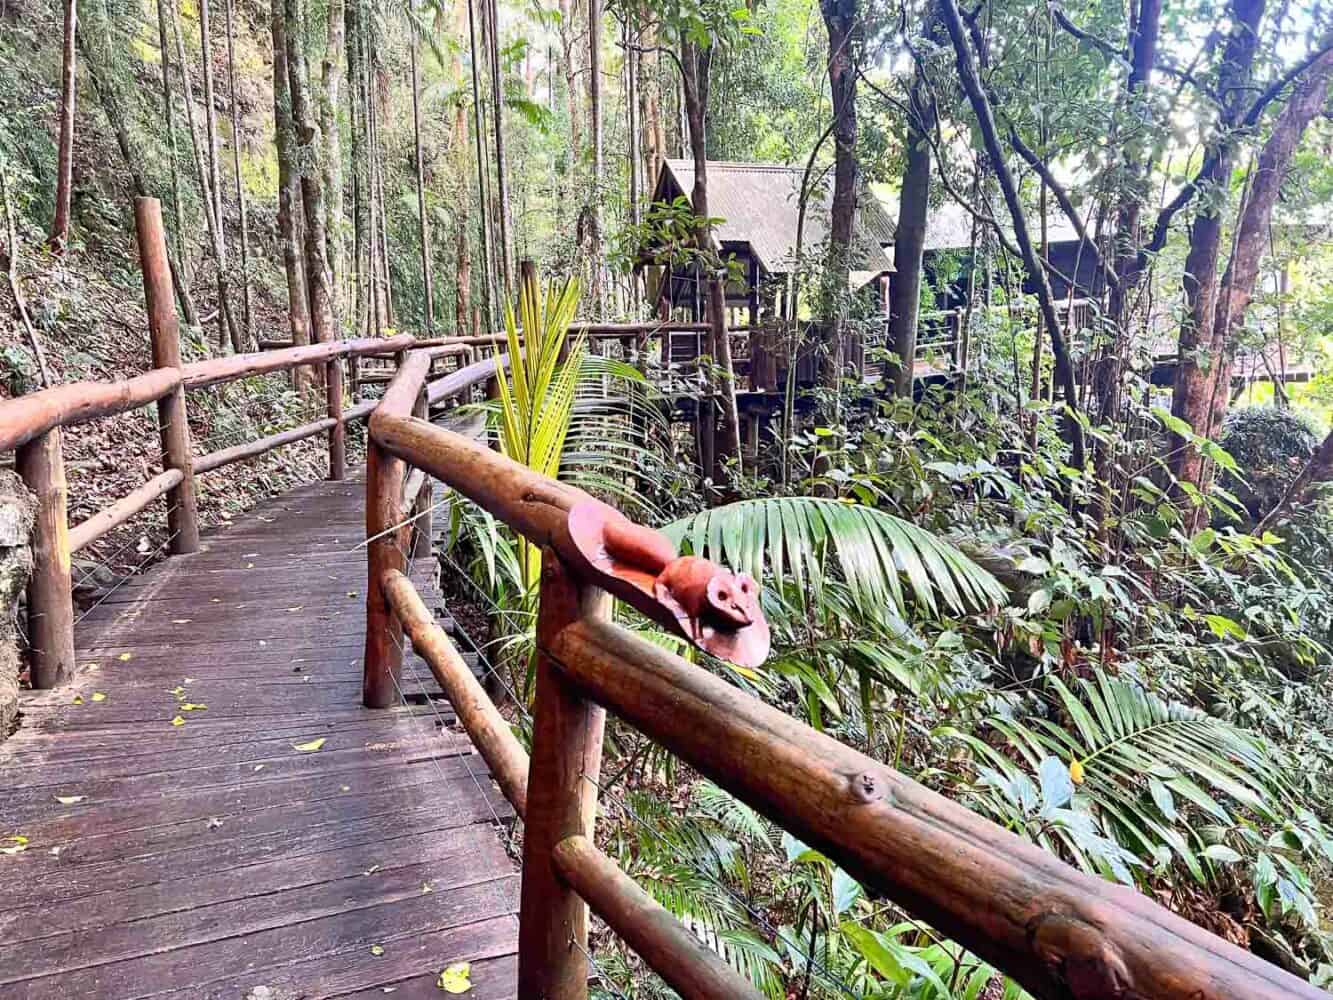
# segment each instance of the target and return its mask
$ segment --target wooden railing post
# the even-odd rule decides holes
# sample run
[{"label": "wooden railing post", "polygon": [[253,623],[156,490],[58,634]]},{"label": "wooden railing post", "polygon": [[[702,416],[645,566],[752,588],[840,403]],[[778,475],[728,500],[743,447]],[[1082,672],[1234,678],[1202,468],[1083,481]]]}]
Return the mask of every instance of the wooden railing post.
[{"label": "wooden railing post", "polygon": [[[181,368],[179,329],[160,204],[155,198],[137,197],[135,203],[135,219],[154,368]],[[196,488],[184,385],[180,385],[157,401],[158,419],[164,467],[182,472],[181,482],[167,493],[167,519],[170,536],[168,547],[173,555],[196,552],[200,545]]]},{"label": "wooden railing post", "polygon": [[402,501],[406,467],[403,461],[391,455],[376,442],[373,433],[368,436],[366,470],[366,519],[368,572],[364,658],[363,704],[371,708],[385,708],[394,704],[402,663],[402,625],[389,605],[382,583],[387,570],[406,570]]},{"label": "wooden railing post", "polygon": [[16,471],[37,499],[37,514],[31,537],[33,571],[28,584],[28,638],[31,654],[31,680],[34,688],[45,689],[54,687],[69,679],[74,665],[73,612],[71,570],[67,515],[67,488],[61,448],[61,429],[54,426],[16,450]]},{"label": "wooden railing post", "polygon": [[587,996],[587,906],[556,872],[554,850],[561,841],[574,836],[592,837],[606,711],[581,697],[544,652],[563,629],[583,617],[605,615],[610,600],[604,593],[579,587],[550,549],[544,551],[537,633],[536,698],[526,817],[520,906],[518,1000],[584,1000]]},{"label": "wooden railing post", "polygon": [[346,474],[346,428],[342,418],[343,412],[344,390],[341,361],[337,357],[327,361],[326,368],[327,417],[337,421],[329,430],[328,448],[329,452],[329,481],[342,481]]}]

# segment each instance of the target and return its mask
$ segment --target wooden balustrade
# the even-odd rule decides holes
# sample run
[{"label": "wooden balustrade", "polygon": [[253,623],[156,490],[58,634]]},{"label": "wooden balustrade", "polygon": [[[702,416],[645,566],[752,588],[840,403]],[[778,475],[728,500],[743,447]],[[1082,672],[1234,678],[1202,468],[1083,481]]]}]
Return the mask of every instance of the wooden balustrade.
[{"label": "wooden balustrade", "polygon": [[[1085,875],[1049,853],[734,687],[717,676],[609,622],[604,586],[625,594],[574,537],[586,530],[587,495],[537,474],[478,444],[410,415],[429,365],[423,353],[409,355],[369,423],[372,453],[381,467],[367,483],[368,529],[372,535],[366,671],[368,691],[393,668],[399,630],[406,630],[452,700],[460,720],[525,822],[519,953],[519,1000],[585,1000],[587,992],[586,944],[588,904],[687,1000],[756,996],[717,957],[649,899],[591,842],[606,709],[858,877],[872,894],[884,895],[1005,972],[1042,1000],[1104,1000],[1130,996],[1163,1000],[1318,1000],[1321,991],[1166,910],[1132,889]],[[387,558],[386,532],[401,521],[399,473],[404,464],[428,472],[543,548],[532,753],[527,763],[493,704],[465,671],[397,565]]]}]

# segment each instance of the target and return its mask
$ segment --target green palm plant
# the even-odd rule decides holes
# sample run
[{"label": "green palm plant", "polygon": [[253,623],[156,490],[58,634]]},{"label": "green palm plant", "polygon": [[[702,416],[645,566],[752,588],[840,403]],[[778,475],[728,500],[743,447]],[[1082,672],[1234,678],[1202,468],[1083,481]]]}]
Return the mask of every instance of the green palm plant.
[{"label": "green palm plant", "polygon": [[[499,441],[503,454],[542,475],[557,478],[573,415],[584,345],[581,335],[565,350],[579,295],[577,282],[571,279],[558,288],[552,283],[544,294],[535,275],[525,273],[521,284],[517,317],[508,302],[504,313],[510,365],[508,371],[497,362],[496,369],[499,397]],[[518,543],[520,573],[524,587],[530,589],[536,584],[540,570],[540,555],[531,544],[521,538]]]},{"label": "green palm plant", "polygon": [[[1051,757],[1063,762],[1079,798],[1088,804],[1117,842],[1137,855],[1162,861],[1174,855],[1200,883],[1207,881],[1206,862],[1219,854],[1209,850],[1221,832],[1238,828],[1237,806],[1261,821],[1277,823],[1296,812],[1285,767],[1259,736],[1197,709],[1168,702],[1134,684],[1098,671],[1094,678],[1069,686],[1054,676],[1049,681],[1056,707],[1069,725],[1051,718],[991,719],[991,724],[1005,739],[1014,755],[1047,779]],[[1009,779],[1021,770],[1011,756],[982,739],[963,736],[979,757]],[[1037,838],[1054,849],[1051,834],[1085,867],[1094,868],[1075,831],[1048,830]]]},{"label": "green palm plant", "polygon": [[933,614],[944,608],[957,613],[989,608],[1005,601],[1005,591],[998,581],[955,547],[913,523],[876,508],[846,501],[802,496],[741,500],[678,520],[663,528],[671,539],[689,544],[690,550],[751,574],[778,594],[791,583],[799,594],[809,593],[813,604],[822,604],[831,570],[844,585],[856,609],[870,618],[886,611],[902,619],[909,596]]}]

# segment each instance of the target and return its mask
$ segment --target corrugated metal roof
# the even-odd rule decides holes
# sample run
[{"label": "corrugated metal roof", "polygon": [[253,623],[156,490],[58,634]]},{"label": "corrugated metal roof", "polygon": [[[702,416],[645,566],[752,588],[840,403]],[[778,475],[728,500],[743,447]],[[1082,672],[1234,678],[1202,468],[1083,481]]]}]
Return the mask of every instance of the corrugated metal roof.
[{"label": "corrugated metal roof", "polygon": [[[779,164],[708,161],[709,215],[723,220],[714,228],[718,242],[748,244],[757,258],[770,273],[788,272],[794,259],[803,169]],[[863,190],[858,213],[858,245],[853,268],[878,273],[894,270],[883,246],[893,241],[894,226],[884,208],[867,186]],[[826,241],[833,183],[825,177],[808,200],[802,240],[805,250]],[[693,188],[693,160],[666,159],[664,169],[688,198]]]}]

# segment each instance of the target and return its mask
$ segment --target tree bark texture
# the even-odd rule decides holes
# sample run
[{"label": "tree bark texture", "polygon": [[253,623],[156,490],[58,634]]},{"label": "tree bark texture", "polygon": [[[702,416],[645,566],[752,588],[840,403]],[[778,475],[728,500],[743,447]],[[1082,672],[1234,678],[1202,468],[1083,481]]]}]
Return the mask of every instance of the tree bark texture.
[{"label": "tree bark texture", "polygon": [[343,58],[345,46],[345,0],[332,0],[328,3],[326,46],[321,66],[320,121],[322,143],[321,176],[324,195],[326,248],[335,317],[342,319],[346,310],[346,273],[343,228],[344,213],[343,170],[339,116],[343,78]]},{"label": "tree bark texture", "polygon": [[72,199],[72,170],[76,99],[77,59],[76,52],[76,37],[78,18],[76,0],[64,0],[64,33],[63,37],[59,136],[55,209],[50,240],[51,247],[62,250],[69,239]]},{"label": "tree bark texture", "polygon": [[927,218],[931,183],[931,155],[928,137],[936,116],[935,106],[918,65],[909,98],[910,105],[907,123],[905,164],[902,177],[899,211],[894,247],[894,274],[890,281],[890,307],[889,340],[900,361],[894,383],[895,395],[910,399],[913,388],[913,368],[916,349]]},{"label": "tree bark texture", "polygon": [[839,416],[836,395],[842,372],[847,323],[847,301],[851,262],[850,255],[856,224],[859,181],[859,168],[856,151],[858,128],[856,104],[857,52],[861,32],[859,0],[821,0],[820,6],[829,39],[827,69],[834,120],[833,132],[835,143],[834,186],[830,217],[827,278],[830,294],[831,312],[826,318],[824,349],[820,359],[820,385],[835,395],[829,416],[835,423]]},{"label": "tree bark texture", "polygon": [[312,340],[317,344],[331,341],[337,337],[327,256],[327,242],[320,171],[319,135],[309,94],[310,80],[304,45],[305,8],[302,0],[285,0],[287,63],[293,124],[296,138],[296,161],[299,171],[305,226],[305,274],[311,321]]},{"label": "tree bark texture", "polygon": [[[729,467],[734,463],[738,474],[741,457],[735,378],[726,321],[724,276],[716,270],[704,275],[712,356],[716,372],[712,380],[716,403],[721,409],[710,473],[715,483],[725,483],[729,477]],[[695,238],[698,249],[706,256],[714,257],[719,253],[709,221],[706,144],[706,111],[708,102],[711,49],[682,39],[681,58],[690,147],[694,165],[692,207],[696,220]]]},{"label": "tree bark texture", "polygon": [[235,66],[235,0],[226,0],[227,63],[234,174],[240,230],[240,249],[243,316],[243,331],[246,345],[253,341],[253,324],[250,281],[248,214],[241,165],[241,129],[239,107],[237,96]]},{"label": "tree bark texture", "polygon": [[[273,81],[276,148],[278,165],[278,200],[277,223],[288,294],[288,320],[293,346],[304,346],[310,343],[310,317],[300,245],[299,221],[300,205],[299,167],[296,160],[296,139],[291,115],[290,80],[287,61],[286,14],[283,0],[272,0],[271,29],[273,48]],[[298,368],[293,372],[293,382],[298,391],[305,391],[310,380],[308,369]]]},{"label": "tree bark texture", "polygon": [[433,332],[435,323],[433,282],[432,278],[430,245],[425,190],[425,176],[421,130],[420,101],[420,77],[418,63],[419,40],[414,13],[411,17],[411,29],[412,37],[409,48],[412,101],[415,172],[419,230],[419,246],[423,288],[425,327],[428,332]]},{"label": "tree bark texture", "polygon": [[[1223,237],[1223,220],[1226,192],[1233,172],[1238,141],[1237,127],[1249,98],[1248,87],[1258,41],[1258,29],[1267,0],[1232,0],[1229,6],[1231,26],[1218,75],[1218,93],[1222,95],[1218,136],[1208,151],[1209,168],[1202,174],[1199,185],[1204,191],[1222,193],[1223,206],[1200,208],[1192,223],[1183,279],[1185,314],[1180,328],[1171,413],[1186,422],[1200,435],[1209,434],[1212,410],[1211,396],[1218,370],[1225,365],[1220,346],[1212,341],[1220,287],[1218,271]],[[1179,436],[1172,436],[1172,470],[1180,481],[1197,486],[1203,485],[1204,456]]]}]

